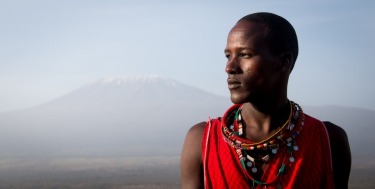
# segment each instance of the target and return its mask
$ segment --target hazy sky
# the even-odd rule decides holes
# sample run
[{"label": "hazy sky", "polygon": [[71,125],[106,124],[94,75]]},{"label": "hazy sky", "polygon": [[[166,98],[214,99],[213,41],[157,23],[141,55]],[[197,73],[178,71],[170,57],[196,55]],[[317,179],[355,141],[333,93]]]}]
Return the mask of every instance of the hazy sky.
[{"label": "hazy sky", "polygon": [[295,28],[299,39],[300,53],[294,70],[290,79],[289,90],[289,98],[305,105],[335,105],[361,107],[375,109],[375,90],[374,86],[375,72],[374,52],[375,48],[375,1],[368,0],[356,1],[337,0],[291,1],[270,0],[194,1],[149,1],[137,0],[131,1],[109,0],[31,0],[0,0],[0,112],[15,110],[35,106],[66,94],[92,81],[112,76],[154,74],[174,79],[189,85],[195,86],[223,96],[229,96],[226,84],[224,49],[228,32],[238,19],[250,13],[263,11],[276,13],[290,21]]}]

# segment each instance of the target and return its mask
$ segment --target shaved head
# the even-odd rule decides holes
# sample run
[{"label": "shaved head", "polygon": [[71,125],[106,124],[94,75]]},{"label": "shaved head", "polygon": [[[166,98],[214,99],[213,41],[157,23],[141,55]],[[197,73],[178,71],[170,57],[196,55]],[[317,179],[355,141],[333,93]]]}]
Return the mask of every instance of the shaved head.
[{"label": "shaved head", "polygon": [[276,54],[289,53],[293,56],[292,70],[298,55],[298,41],[296,33],[293,27],[287,20],[282,17],[272,13],[260,12],[251,14],[250,14],[242,18],[237,22],[251,22],[265,25],[265,32],[264,36],[268,43],[271,51]]}]

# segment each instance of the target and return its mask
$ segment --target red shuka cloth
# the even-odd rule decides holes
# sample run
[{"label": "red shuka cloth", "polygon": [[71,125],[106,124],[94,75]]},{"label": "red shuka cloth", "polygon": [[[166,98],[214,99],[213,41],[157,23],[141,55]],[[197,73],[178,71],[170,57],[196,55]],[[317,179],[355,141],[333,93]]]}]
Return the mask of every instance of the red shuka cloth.
[{"label": "red shuka cloth", "polygon": [[[280,182],[282,188],[309,189],[327,189],[334,188],[330,146],[328,134],[322,122],[305,114],[305,122],[302,130],[295,140],[299,148],[298,151],[293,152],[294,162],[291,164],[287,158],[285,172],[280,178]],[[252,187],[252,183],[243,172],[238,156],[235,151],[223,138],[221,123],[220,119],[212,119],[207,122],[204,133],[202,143],[202,153],[204,172],[204,184],[206,189],[248,189]],[[289,158],[290,155],[284,145],[271,159],[268,164],[260,181],[269,183],[274,180],[285,157]],[[239,107],[238,105],[234,105],[226,112],[225,116],[231,111]],[[276,189],[279,181],[274,185],[267,187],[270,189]],[[257,185],[256,189],[265,188],[263,185]]]}]

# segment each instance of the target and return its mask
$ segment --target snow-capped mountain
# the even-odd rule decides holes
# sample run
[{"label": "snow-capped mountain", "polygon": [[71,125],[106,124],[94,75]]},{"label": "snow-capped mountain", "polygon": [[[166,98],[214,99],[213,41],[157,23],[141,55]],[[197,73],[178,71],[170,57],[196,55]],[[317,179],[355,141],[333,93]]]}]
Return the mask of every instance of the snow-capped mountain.
[{"label": "snow-capped mountain", "polygon": [[[175,80],[151,75],[152,76],[115,77],[102,79],[86,85],[68,94],[36,107],[24,110],[0,114],[0,157],[27,156],[117,156],[146,154],[150,155],[173,154],[179,154],[187,130],[193,125],[199,122],[222,115],[231,104],[229,98],[218,96],[197,88],[183,84]],[[375,152],[368,149],[375,144],[373,133],[375,133],[375,111],[355,108],[334,106],[318,107],[302,106],[305,112],[322,120],[330,121],[344,128],[348,135],[354,158],[359,157],[375,157]]]},{"label": "snow-capped mountain", "polygon": [[[63,103],[65,104],[70,103],[74,103],[74,105],[84,105],[84,107],[90,106],[99,105],[103,108],[103,106],[110,105],[113,109],[112,105],[121,106],[125,108],[143,105],[147,107],[158,105],[168,106],[173,103],[191,104],[192,101],[203,103],[211,103],[223,98],[197,88],[186,85],[171,79],[150,75],[145,76],[123,77],[115,77],[103,79],[89,84],[77,90],[54,101],[49,103],[49,105]],[[229,99],[224,100],[229,102]]]},{"label": "snow-capped mountain", "polygon": [[209,116],[214,117],[220,116],[230,104],[229,98],[218,96],[197,88],[183,84],[171,79],[150,75],[152,76],[116,77],[102,79],[86,85],[66,95],[60,97],[52,101],[30,109],[0,114],[0,155],[39,155],[43,154],[54,155],[70,155],[85,154],[104,155],[109,154],[128,155],[134,151],[140,152],[157,151],[178,153],[183,141],[186,132],[193,124],[207,120]]}]

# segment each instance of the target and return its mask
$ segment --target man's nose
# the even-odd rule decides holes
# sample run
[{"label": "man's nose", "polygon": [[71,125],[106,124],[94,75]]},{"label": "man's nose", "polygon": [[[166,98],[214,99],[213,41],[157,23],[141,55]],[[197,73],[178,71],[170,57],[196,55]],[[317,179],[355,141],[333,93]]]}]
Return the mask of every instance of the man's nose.
[{"label": "man's nose", "polygon": [[228,74],[233,74],[238,73],[239,67],[239,63],[237,58],[235,57],[231,57],[233,58],[229,58],[226,65],[225,70]]}]

